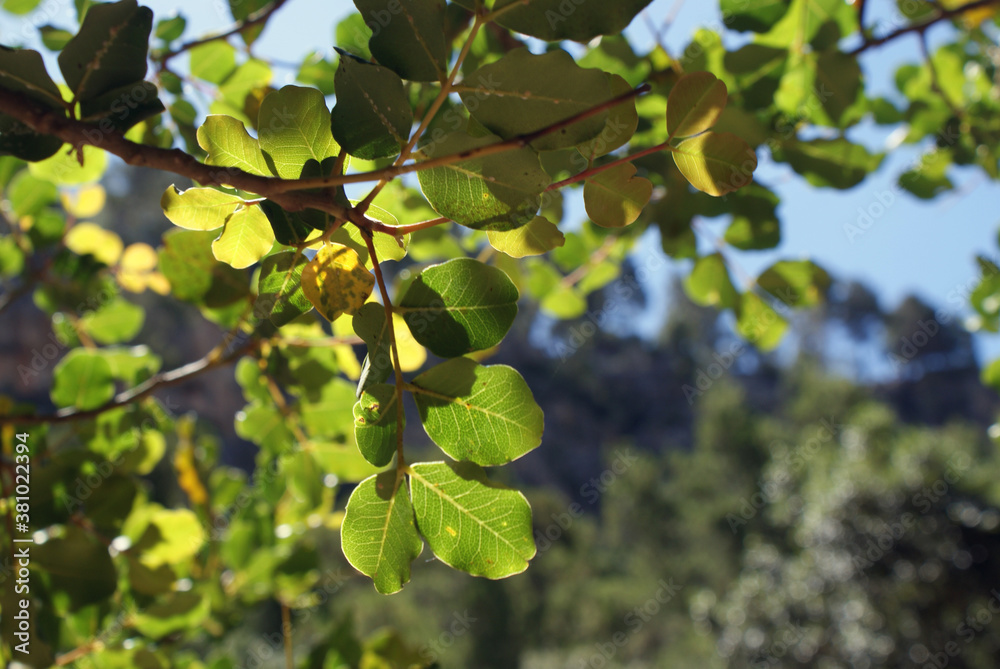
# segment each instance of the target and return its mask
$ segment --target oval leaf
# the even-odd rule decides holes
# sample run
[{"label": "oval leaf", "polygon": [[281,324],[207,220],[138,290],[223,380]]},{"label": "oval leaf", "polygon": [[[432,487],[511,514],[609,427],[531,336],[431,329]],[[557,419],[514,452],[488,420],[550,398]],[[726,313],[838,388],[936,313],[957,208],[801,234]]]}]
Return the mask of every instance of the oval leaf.
[{"label": "oval leaf", "polygon": [[311,310],[312,306],[302,290],[302,275],[308,261],[302,254],[293,251],[277,253],[267,257],[262,264],[258,286],[258,296],[254,306],[254,316],[260,321],[266,319],[276,327],[280,327]]},{"label": "oval leaf", "polygon": [[[522,148],[488,156],[473,158],[448,165],[419,171],[418,178],[422,190],[429,203],[439,214],[467,227],[486,230],[511,230],[532,220],[539,209],[542,193],[552,180],[542,167],[537,153],[529,148]],[[473,150],[500,141],[494,136],[473,137],[463,131],[446,136],[422,150],[430,157],[445,156]]]},{"label": "oval leaf", "polygon": [[325,318],[332,322],[345,313],[353,314],[358,312],[371,294],[375,283],[375,278],[364,266],[356,252],[349,248],[338,244],[329,244],[321,249],[305,268],[302,277],[302,286],[307,298]]},{"label": "oval leaf", "polygon": [[565,237],[557,226],[544,217],[536,216],[531,222],[514,230],[504,231],[491,231],[487,232],[490,245],[497,250],[515,258],[540,255],[565,244]]},{"label": "oval leaf", "polygon": [[423,551],[423,544],[415,527],[413,508],[405,486],[397,483],[395,471],[388,471],[368,478],[357,486],[348,501],[341,529],[342,551],[352,566],[373,579],[375,587],[381,594],[397,593],[410,578],[410,563]]},{"label": "oval leaf", "polygon": [[403,317],[416,340],[437,355],[447,358],[459,356],[469,352],[491,348],[501,341],[511,326],[517,311],[518,290],[503,271],[472,259],[460,258],[426,268],[410,286],[396,309]]},{"label": "oval leaf", "polygon": [[443,451],[456,460],[468,460],[484,466],[500,465],[515,460],[540,445],[544,422],[543,413],[521,375],[514,369],[503,365],[482,366],[467,358],[457,358],[441,364],[415,378],[412,385],[423,425],[428,435]]},{"label": "oval leaf", "polygon": [[185,229],[207,231],[222,227],[238,206],[243,203],[242,198],[211,188],[190,188],[184,191],[180,191],[172,185],[164,192],[160,203],[166,217],[177,226]]},{"label": "oval leaf", "polygon": [[673,150],[673,157],[676,165],[685,178],[697,189],[714,196],[721,196],[738,189],[752,182],[753,173],[757,165],[756,155],[747,143],[738,136],[728,132],[718,133],[707,132],[684,141]]},{"label": "oval leaf", "polygon": [[669,139],[695,135],[712,127],[718,119],[727,103],[727,90],[725,84],[711,73],[702,71],[689,74],[682,77],[670,92],[668,99],[666,116]]},{"label": "oval leaf", "polygon": [[316,89],[285,85],[281,90],[269,94],[261,103],[258,119],[258,130],[259,146],[271,171],[279,177],[293,179],[301,177],[306,163],[311,160],[321,163],[326,159],[337,155],[339,148],[331,133],[329,112],[322,93]]},{"label": "oval leaf", "polygon": [[349,154],[368,160],[396,156],[408,139],[413,120],[412,112],[403,82],[397,74],[388,68],[364,62],[342,52],[335,82],[336,94],[336,104],[331,113],[331,128],[334,137]]},{"label": "oval leaf", "polygon": [[359,449],[367,461],[378,467],[387,465],[396,451],[397,445],[398,415],[397,396],[393,385],[378,384],[370,387],[364,391],[353,409],[355,421],[355,434]]},{"label": "oval leaf", "polygon": [[587,214],[594,223],[602,227],[617,228],[629,225],[637,219],[652,196],[653,186],[649,180],[636,176],[636,167],[630,163],[624,163],[587,179],[584,188],[584,198]]},{"label": "oval leaf", "polygon": [[226,222],[222,235],[212,243],[212,250],[216,259],[237,269],[246,268],[260,260],[274,245],[275,238],[269,222],[259,206],[250,206],[237,210]]},{"label": "oval leaf", "polygon": [[108,402],[114,395],[114,381],[110,365],[104,357],[97,353],[80,349],[72,351],[56,365],[53,374],[53,387],[51,391],[51,397],[54,403],[61,407],[75,407],[81,410],[94,409]]},{"label": "oval leaf", "polygon": [[476,576],[498,579],[523,572],[537,551],[532,535],[531,508],[521,493],[488,480],[483,469],[471,463],[421,463],[412,466],[409,471],[413,501],[413,507],[420,533],[426,538],[435,555],[450,566]]}]

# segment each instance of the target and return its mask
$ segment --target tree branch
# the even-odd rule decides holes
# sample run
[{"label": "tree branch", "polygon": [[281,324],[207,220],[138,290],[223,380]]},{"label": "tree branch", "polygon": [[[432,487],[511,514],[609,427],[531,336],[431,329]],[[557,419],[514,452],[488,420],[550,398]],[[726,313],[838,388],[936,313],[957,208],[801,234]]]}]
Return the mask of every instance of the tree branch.
[{"label": "tree branch", "polygon": [[211,370],[227,365],[253,350],[259,345],[259,340],[254,338],[225,355],[220,355],[220,348],[217,347],[200,359],[173,370],[157,374],[139,385],[120,393],[103,405],[87,410],[68,408],[49,415],[0,416],[0,425],[8,424],[25,425],[52,424],[94,417],[111,410],[127,406],[140,400],[163,388],[182,383]]},{"label": "tree branch", "polygon": [[240,33],[247,29],[266,22],[273,14],[285,4],[288,0],[275,0],[271,4],[253,13],[244,20],[239,22],[231,29],[225,32],[200,38],[183,44],[175,49],[167,51],[153,59],[159,62],[159,70],[163,71],[166,67],[167,62],[174,57],[193,48],[215,41],[223,40]]},{"label": "tree branch", "polygon": [[350,219],[350,211],[317,193],[291,193],[282,184],[298,182],[251,174],[237,168],[206,165],[180,149],[166,149],[132,142],[116,131],[105,131],[97,126],[66,117],[57,112],[39,105],[25,96],[0,87],[0,112],[10,115],[40,134],[53,135],[76,148],[86,145],[97,147],[117,156],[129,165],[149,167],[183,176],[207,186],[230,186],[269,198],[287,210],[317,209],[342,219]]},{"label": "tree branch", "polygon": [[847,55],[856,56],[868,50],[882,45],[904,35],[915,32],[922,34],[932,26],[942,21],[958,17],[969,11],[990,6],[1000,5],[1000,0],[977,0],[952,9],[937,9],[935,15],[923,23],[913,24],[896,30],[878,38],[866,39],[861,45],[847,53]]}]

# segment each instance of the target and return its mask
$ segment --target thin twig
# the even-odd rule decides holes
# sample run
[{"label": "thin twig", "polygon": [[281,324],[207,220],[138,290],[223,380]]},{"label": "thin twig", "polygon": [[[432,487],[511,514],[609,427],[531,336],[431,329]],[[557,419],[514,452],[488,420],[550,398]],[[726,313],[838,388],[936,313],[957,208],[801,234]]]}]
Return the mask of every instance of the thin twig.
[{"label": "thin twig", "polygon": [[200,38],[183,44],[175,49],[167,51],[157,58],[160,70],[165,69],[167,62],[171,59],[189,50],[214,41],[225,40],[247,29],[266,22],[273,14],[285,4],[288,0],[275,0],[271,4],[255,12],[242,21],[238,22],[233,28],[225,32]]},{"label": "thin twig", "polygon": [[958,17],[970,11],[1000,4],[1000,0],[978,0],[950,9],[937,9],[935,15],[926,21],[901,28],[878,38],[867,39],[859,46],[847,53],[847,55],[855,56],[870,49],[875,48],[909,33],[923,33],[932,26],[942,21]]},{"label": "thin twig", "polygon": [[225,355],[221,355],[221,348],[217,347],[200,359],[173,370],[157,374],[141,384],[118,394],[108,402],[96,408],[85,410],[67,408],[48,415],[0,416],[0,425],[9,424],[25,425],[52,424],[95,417],[108,411],[130,405],[166,387],[182,383],[204,373],[231,363],[248,353],[259,345],[259,339],[250,339],[241,346]]}]

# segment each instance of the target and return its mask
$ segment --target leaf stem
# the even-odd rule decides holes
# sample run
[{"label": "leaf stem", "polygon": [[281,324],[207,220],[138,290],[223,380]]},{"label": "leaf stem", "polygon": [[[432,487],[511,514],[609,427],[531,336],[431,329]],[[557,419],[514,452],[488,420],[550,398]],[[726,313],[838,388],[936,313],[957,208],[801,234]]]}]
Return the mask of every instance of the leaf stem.
[{"label": "leaf stem", "polygon": [[184,43],[175,49],[167,51],[153,59],[159,62],[158,67],[160,71],[164,70],[168,61],[180,54],[196,47],[215,41],[224,40],[254,26],[264,23],[279,9],[285,4],[288,0],[273,0],[275,1],[250,15],[245,19],[236,23],[233,28],[222,33],[211,35]]},{"label": "leaf stem", "polygon": [[[450,73],[441,83],[441,89],[425,115],[417,129],[412,135],[393,165],[400,166],[410,157],[416,144],[427,129],[452,91],[455,81],[477,35],[483,23],[481,14],[477,13],[476,17],[461,51],[458,56]],[[392,179],[389,177],[382,177],[356,208],[364,214],[377,196]]]},{"label": "leaf stem", "polygon": [[379,262],[372,234],[367,230],[362,230],[361,234],[367,245],[377,283],[382,297],[390,343],[395,379],[394,393],[396,398],[397,416],[397,472],[396,483],[398,487],[404,469],[406,465],[403,446],[403,434],[405,415],[403,404],[404,381],[400,362],[393,318],[393,308],[383,274]]},{"label": "leaf stem", "polygon": [[95,417],[108,411],[130,405],[148,396],[162,388],[185,382],[196,376],[233,362],[256,348],[260,342],[256,339],[251,339],[228,354],[222,355],[224,344],[220,344],[200,359],[173,370],[155,375],[146,381],[128,390],[121,392],[108,402],[94,409],[82,410],[71,408],[63,409],[53,414],[43,415],[10,415],[0,416],[0,425],[8,424],[27,425],[52,424]]},{"label": "leaf stem", "polygon": [[665,150],[672,150],[673,148],[668,141],[640,151],[605,164],[590,168],[574,176],[552,184],[546,188],[546,192],[559,189],[577,182],[585,180],[622,164],[631,162],[642,157]]},{"label": "leaf stem", "polygon": [[936,5],[935,15],[926,21],[903,27],[878,38],[865,39],[861,45],[845,54],[850,56],[856,56],[870,49],[875,48],[894,40],[904,35],[915,32],[922,34],[931,27],[941,21],[958,17],[969,11],[1000,4],[1000,0],[975,0],[975,1],[950,9],[943,9]]}]

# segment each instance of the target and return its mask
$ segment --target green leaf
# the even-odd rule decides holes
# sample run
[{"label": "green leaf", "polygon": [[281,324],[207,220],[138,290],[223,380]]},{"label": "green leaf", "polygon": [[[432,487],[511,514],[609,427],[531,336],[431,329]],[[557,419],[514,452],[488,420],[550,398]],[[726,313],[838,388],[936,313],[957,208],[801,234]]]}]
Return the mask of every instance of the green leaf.
[{"label": "green leaf", "polygon": [[481,468],[471,463],[419,463],[411,466],[409,471],[413,508],[420,533],[426,538],[434,554],[446,564],[475,576],[497,579],[523,572],[536,552],[532,531],[530,505],[521,493],[490,481]]},{"label": "green leaf", "polygon": [[497,250],[515,258],[540,255],[565,244],[565,237],[558,227],[547,219],[541,216],[537,216],[527,224],[509,231],[491,231],[487,232],[490,245]]},{"label": "green leaf", "polygon": [[723,20],[730,29],[740,31],[767,32],[787,12],[791,0],[720,0],[720,8],[723,14]]},{"label": "green leaf", "polygon": [[352,325],[355,332],[366,343],[368,350],[361,372],[357,393],[359,398],[362,392],[376,384],[383,384],[393,373],[394,369],[393,365],[386,317],[383,305],[375,302],[371,302],[364,305],[353,318]]},{"label": "green leaf", "polygon": [[326,244],[307,265],[303,271],[302,284],[305,295],[321,314],[331,322],[335,320],[345,313],[354,314],[358,312],[371,294],[375,283],[375,277],[368,271],[355,251],[345,246],[337,244]]},{"label": "green leaf", "polygon": [[211,243],[217,233],[174,229],[163,235],[164,247],[159,250],[159,267],[171,284],[173,295],[181,300],[197,302],[204,300],[212,306],[223,306],[236,301],[247,294],[246,278],[243,273],[229,266],[217,262],[212,252]]},{"label": "green leaf", "polygon": [[254,317],[259,320],[267,319],[274,327],[280,327],[311,310],[312,306],[302,290],[301,277],[308,260],[299,252],[290,251],[273,254],[264,259],[261,268],[258,286],[258,296],[254,306]]},{"label": "green leaf", "polygon": [[950,152],[944,149],[938,150],[922,154],[918,163],[911,169],[901,175],[898,180],[899,186],[919,198],[924,199],[931,199],[943,192],[952,190],[954,186],[947,173],[952,164],[952,157]]},{"label": "green leaf", "polygon": [[206,164],[224,167],[236,167],[248,173],[265,176],[272,176],[271,172],[256,140],[249,135],[243,123],[233,117],[222,115],[209,115],[197,132],[198,145],[209,154],[206,159]]},{"label": "green leaf", "polygon": [[397,397],[394,386],[381,384],[368,387],[361,395],[353,410],[355,422],[354,430],[359,449],[366,460],[376,467],[388,465],[396,451],[398,427]]},{"label": "green leaf", "polygon": [[636,221],[651,198],[654,185],[647,179],[636,176],[636,167],[630,163],[624,163],[587,179],[584,188],[584,198],[586,211],[591,220],[597,225],[608,228],[618,228],[627,226]]},{"label": "green leaf", "polygon": [[[587,158],[603,156],[625,145],[634,135],[638,126],[639,118],[636,108],[636,102],[634,98],[624,101],[612,107],[608,111],[606,123],[604,128],[597,137],[577,147],[580,154]],[[617,98],[632,90],[632,85],[622,77],[616,74],[608,74],[608,82],[611,98]]]},{"label": "green leaf", "polygon": [[48,74],[41,56],[37,51],[26,50],[0,49],[0,87],[23,95],[52,109],[57,109],[62,106],[63,98],[58,88]]},{"label": "green leaf", "polygon": [[[824,119],[829,125],[843,127],[859,118],[864,110],[862,106],[856,106],[859,96],[863,90],[863,74],[857,58],[839,51],[828,51],[820,54],[816,61],[815,92],[828,119]],[[855,108],[857,113],[850,113]]]},{"label": "green leaf", "polygon": [[68,525],[63,536],[50,539],[43,544],[31,547],[31,559],[33,566],[39,567],[47,574],[53,589],[68,593],[73,611],[84,606],[101,602],[113,594],[117,586],[117,573],[106,546],[75,525]]},{"label": "green leaf", "polygon": [[4,11],[17,15],[25,15],[35,10],[41,2],[41,0],[4,0],[2,7]]},{"label": "green leaf", "polygon": [[158,98],[158,91],[155,84],[143,81],[126,85],[80,103],[81,120],[98,126],[98,133],[113,130],[124,132],[140,122],[163,112],[165,108]]},{"label": "green leaf", "polygon": [[235,48],[224,40],[215,40],[193,47],[190,51],[190,74],[199,79],[218,85],[223,83],[236,69],[236,55]]},{"label": "green leaf", "polygon": [[815,38],[824,24],[830,22],[836,23],[838,10],[844,3],[840,0],[791,0],[790,6],[770,31],[758,38],[759,43],[791,50],[793,54],[802,53],[807,45]]},{"label": "green leaf", "polygon": [[58,62],[65,80],[77,101],[90,100],[110,91],[141,81],[145,77],[148,40],[151,31],[153,14],[150,9],[138,5],[135,0],[121,0],[120,2],[94,5],[86,14],[79,32],[63,49],[58,57]]},{"label": "green leaf", "polygon": [[93,339],[102,344],[113,344],[125,342],[134,338],[142,328],[145,318],[145,310],[140,306],[118,297],[106,304],[96,311],[87,312],[81,320],[81,325]]},{"label": "green leaf", "polygon": [[58,197],[58,189],[51,181],[37,177],[26,171],[21,171],[12,181],[4,193],[13,211],[18,217],[35,216],[41,212],[46,206],[57,201]]},{"label": "green leaf", "polygon": [[857,185],[871,172],[877,169],[882,161],[884,154],[872,154],[862,145],[853,143],[843,137],[834,139],[817,139],[807,142],[792,140],[784,143],[773,151],[775,160],[788,162],[795,171],[804,176],[811,185],[846,189]]},{"label": "green leaf", "polygon": [[[484,66],[468,76],[465,84],[455,87],[472,116],[491,132],[505,139],[529,133],[550,126],[605,102],[611,98],[610,82],[607,75],[599,70],[580,68],[568,53],[558,49],[536,56],[523,48],[509,52],[496,62]],[[603,112],[535,140],[531,145],[538,150],[553,150],[571,147],[595,138],[605,127],[608,111]]]},{"label": "green leaf", "polygon": [[718,119],[726,105],[728,97],[726,85],[714,75],[709,72],[694,72],[682,77],[674,86],[669,95],[666,114],[668,139],[696,135],[712,127]]},{"label": "green leaf", "polygon": [[113,377],[122,381],[129,387],[133,387],[145,381],[160,370],[162,363],[162,359],[151,352],[149,348],[143,345],[130,347],[111,347],[101,349],[101,354],[109,363]]},{"label": "green leaf", "polygon": [[369,41],[373,33],[372,29],[368,27],[363,16],[358,13],[351,13],[338,23],[335,29],[335,44],[342,49],[354,54],[363,59],[369,61],[373,60],[368,47]]},{"label": "green leaf", "polygon": [[403,2],[396,0],[354,0],[355,5],[372,33],[369,43],[370,51],[375,60],[398,73],[402,78],[414,81],[438,81],[444,78],[448,62],[448,42],[445,35],[445,0],[410,0]]},{"label": "green leaf", "polygon": [[165,190],[160,203],[166,217],[178,227],[190,230],[208,231],[222,227],[239,206],[244,204],[243,198],[211,188],[191,188],[181,191],[172,185]]},{"label": "green leaf", "polygon": [[141,563],[152,570],[164,565],[179,565],[191,559],[199,551],[205,540],[205,532],[196,514],[189,509],[157,509],[149,516],[149,523],[135,545]]},{"label": "green leaf", "polygon": [[722,196],[751,183],[754,171],[757,166],[757,159],[754,151],[738,136],[726,132],[720,133],[707,132],[682,142],[673,150],[673,158],[679,170],[694,187],[713,196]]},{"label": "green leaf", "polygon": [[58,185],[75,185],[94,182],[98,181],[105,173],[107,165],[107,155],[103,150],[90,146],[82,146],[83,166],[78,160],[77,151],[72,149],[69,144],[65,144],[52,156],[42,161],[29,163],[28,168],[31,174],[41,179],[46,179]]},{"label": "green leaf", "polygon": [[770,351],[777,347],[788,328],[787,321],[752,291],[748,291],[741,296],[739,305],[736,310],[737,320],[737,330],[740,335],[752,343],[759,349],[763,351]]},{"label": "green leaf", "polygon": [[[500,231],[513,229],[532,220],[539,209],[542,193],[551,181],[541,165],[537,153],[529,148],[523,148],[483,157],[478,157],[444,166],[418,171],[418,177],[423,193],[436,212],[462,225],[475,229]],[[449,135],[422,150],[430,157],[445,156],[472,150],[498,142],[495,136],[472,137],[463,131]]]},{"label": "green leaf", "polygon": [[322,53],[314,52],[305,57],[295,78],[300,82],[317,88],[326,96],[335,94],[337,68],[329,61],[324,58]]},{"label": "green leaf", "polygon": [[717,253],[698,258],[689,276],[684,281],[685,290],[693,302],[702,306],[710,306],[722,308],[734,308],[739,300],[739,293],[733,285],[724,259],[721,254]]},{"label": "green leaf", "polygon": [[757,284],[787,305],[794,307],[810,307],[819,305],[831,283],[831,279],[825,270],[810,261],[780,261],[774,264],[758,277]]},{"label": "green leaf", "polygon": [[[309,240],[311,236],[318,236],[316,229],[311,224],[312,216],[308,219],[299,212],[288,212],[271,200],[264,200],[258,204],[269,220],[276,240],[282,244],[290,246],[297,246]],[[345,227],[355,227],[353,226],[341,226]]]},{"label": "green leaf", "polygon": [[234,424],[236,434],[240,437],[256,444],[269,453],[274,454],[287,452],[295,442],[295,438],[288,426],[286,420],[275,407],[256,403],[252,403],[243,410],[237,413]]},{"label": "green leaf", "polygon": [[74,349],[57,364],[53,372],[53,385],[51,396],[54,403],[61,407],[74,407],[81,410],[87,410],[96,408],[111,400],[114,395],[114,381],[110,365],[99,353],[82,349]]},{"label": "green leaf", "polygon": [[396,471],[388,471],[368,478],[357,486],[348,501],[341,531],[342,548],[346,558],[356,569],[372,578],[378,593],[389,594],[398,592],[410,579],[410,564],[423,551],[423,543],[415,527],[413,508],[405,485],[396,479]]},{"label": "green leaf", "polygon": [[[0,87],[23,95],[60,115],[66,114],[62,104],[62,94],[47,73],[43,60],[38,52],[30,50],[16,50],[0,48]],[[0,114],[0,155],[11,154],[20,158],[33,161],[45,159],[54,154],[63,144],[58,137],[37,134],[27,126],[7,115]]]},{"label": "green leaf", "polygon": [[414,395],[426,433],[443,451],[456,460],[468,460],[484,466],[501,465],[516,459],[537,447],[541,442],[544,421],[542,412],[526,383],[516,370],[503,365],[482,366],[467,358],[455,358],[439,365],[413,379]]},{"label": "green leaf", "polygon": [[731,201],[733,217],[724,237],[726,242],[736,248],[743,250],[757,250],[775,248],[781,241],[781,231],[776,209],[779,202],[777,195],[758,184],[752,184],[738,192]]},{"label": "green leaf", "polygon": [[[372,236],[377,256],[380,262],[387,260],[402,260],[406,255],[410,234],[399,238],[383,232],[375,231]],[[338,243],[353,249],[361,259],[367,268],[374,269],[369,253],[368,248],[360,229],[354,225],[343,225],[329,237],[330,242]],[[371,205],[365,214],[366,218],[394,227],[399,225],[398,221],[392,214],[378,206]],[[351,201],[351,205],[357,205],[356,201]]]},{"label": "green leaf", "polygon": [[172,592],[167,597],[166,601],[155,603],[143,609],[134,616],[133,621],[136,630],[148,638],[158,639],[174,633],[190,629],[197,629],[211,613],[211,600],[193,592]]},{"label": "green leaf", "polygon": [[258,130],[259,146],[272,173],[283,178],[294,179],[300,178],[307,161],[313,160],[320,164],[326,159],[337,155],[339,148],[331,133],[330,114],[322,94],[317,89],[292,86],[287,86],[268,95],[261,104],[258,119]]},{"label": "green leaf", "polygon": [[503,271],[472,259],[460,258],[426,268],[413,282],[400,300],[395,310],[402,315],[415,339],[438,356],[450,358],[493,347],[501,341],[511,326],[517,311],[518,290]]},{"label": "green leaf", "polygon": [[[566,40],[586,43],[599,35],[610,35],[618,33],[625,29],[636,15],[649,5],[652,0],[619,0],[603,2],[576,2],[568,3],[564,0],[536,0],[526,3],[521,0],[497,0],[493,5],[494,11],[513,5],[524,5],[520,7],[512,7],[497,18],[497,23],[514,31],[552,42]],[[475,0],[456,0],[456,4],[471,10],[476,9]]]},{"label": "green leaf", "polygon": [[212,243],[212,250],[216,259],[237,269],[243,269],[257,262],[272,249],[275,239],[269,221],[259,207],[254,204],[240,208],[229,217],[225,224],[225,228],[219,238]]},{"label": "green leaf", "polygon": [[[229,0],[229,6],[234,21],[239,22],[244,22],[251,17],[271,4],[273,0]],[[259,23],[243,29],[240,34],[244,42],[248,47],[252,46],[265,27],[264,23]]]},{"label": "green leaf", "polygon": [[186,27],[187,21],[183,16],[177,15],[172,17],[162,19],[157,22],[155,28],[154,33],[156,37],[168,43],[181,37]]},{"label": "green leaf", "polygon": [[350,155],[369,160],[398,155],[401,148],[408,140],[413,120],[412,110],[402,81],[396,73],[385,67],[360,61],[342,52],[336,76],[336,104],[331,113],[331,126],[333,137]]}]

